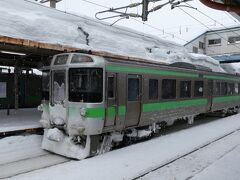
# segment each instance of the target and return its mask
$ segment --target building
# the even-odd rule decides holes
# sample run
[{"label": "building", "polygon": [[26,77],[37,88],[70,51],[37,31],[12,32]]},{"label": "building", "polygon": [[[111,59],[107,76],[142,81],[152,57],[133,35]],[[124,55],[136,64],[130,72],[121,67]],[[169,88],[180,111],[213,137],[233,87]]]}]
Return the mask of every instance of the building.
[{"label": "building", "polygon": [[229,28],[219,29],[205,32],[184,45],[189,52],[204,54],[212,57],[222,62],[240,62],[240,26],[236,26],[238,27],[233,27]]}]

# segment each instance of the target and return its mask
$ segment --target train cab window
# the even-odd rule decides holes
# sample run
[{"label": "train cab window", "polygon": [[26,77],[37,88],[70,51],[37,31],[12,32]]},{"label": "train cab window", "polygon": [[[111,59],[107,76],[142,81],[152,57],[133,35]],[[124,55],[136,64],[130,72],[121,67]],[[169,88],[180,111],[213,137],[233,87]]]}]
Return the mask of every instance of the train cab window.
[{"label": "train cab window", "polygon": [[215,87],[215,89],[214,94],[217,95],[221,95],[221,83],[220,82],[216,82]]},{"label": "train cab window", "polygon": [[186,98],[191,97],[191,81],[180,81],[180,97],[182,98]]},{"label": "train cab window", "polygon": [[162,98],[165,99],[175,99],[176,97],[176,80],[172,79],[163,79],[162,82]]},{"label": "train cab window", "polygon": [[228,83],[228,85],[227,90],[229,95],[233,95],[234,93],[234,83]]},{"label": "train cab window", "polygon": [[83,55],[75,54],[72,56],[71,63],[71,64],[82,63],[94,62],[93,61],[93,59],[91,57]]},{"label": "train cab window", "polygon": [[54,63],[54,65],[62,65],[66,64],[67,60],[69,55],[65,54],[66,55],[58,55],[55,60]]},{"label": "train cab window", "polygon": [[102,102],[103,98],[103,70],[100,68],[73,68],[69,70],[69,101],[74,102],[93,103]]},{"label": "train cab window", "polygon": [[202,97],[203,95],[204,85],[203,81],[195,81],[194,84],[194,97]]},{"label": "train cab window", "polygon": [[149,99],[152,100],[158,99],[158,80],[156,79],[149,79]]},{"label": "train cab window", "polygon": [[107,95],[108,93],[108,98],[114,98],[115,96],[114,91],[115,93],[114,81],[114,77],[112,76],[107,78],[109,79],[107,80],[108,82],[107,89],[108,87]]},{"label": "train cab window", "polygon": [[140,87],[140,82],[138,78],[128,78],[128,101],[137,101],[139,98],[140,92],[140,90],[139,85]]},{"label": "train cab window", "polygon": [[53,73],[53,99],[54,103],[58,103],[62,102],[65,98],[65,86],[66,88],[65,81],[65,72],[63,71],[57,71]]},{"label": "train cab window", "polygon": [[228,89],[228,85],[227,82],[221,82],[221,95],[227,95],[228,90],[227,92]]}]

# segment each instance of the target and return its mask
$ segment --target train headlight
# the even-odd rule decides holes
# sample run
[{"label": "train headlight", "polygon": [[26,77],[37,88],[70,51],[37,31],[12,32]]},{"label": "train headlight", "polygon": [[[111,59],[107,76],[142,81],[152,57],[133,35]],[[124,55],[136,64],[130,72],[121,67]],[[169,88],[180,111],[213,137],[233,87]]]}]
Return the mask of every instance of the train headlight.
[{"label": "train headlight", "polygon": [[86,116],[86,109],[85,108],[81,108],[80,111],[80,115],[84,117]]}]

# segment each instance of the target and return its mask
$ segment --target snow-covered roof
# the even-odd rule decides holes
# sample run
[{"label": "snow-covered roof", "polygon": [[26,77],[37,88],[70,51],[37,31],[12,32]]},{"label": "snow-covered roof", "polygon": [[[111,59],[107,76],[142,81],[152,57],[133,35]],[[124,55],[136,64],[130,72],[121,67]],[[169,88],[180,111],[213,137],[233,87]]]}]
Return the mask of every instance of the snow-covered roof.
[{"label": "snow-covered roof", "polygon": [[145,34],[125,28],[119,27],[113,27],[106,24],[87,17],[69,14],[34,3],[23,0],[0,0],[0,7],[1,16],[0,21],[0,35],[48,43],[53,44],[59,44],[78,48],[99,50],[124,55],[130,55],[144,58],[156,58],[161,59],[154,53],[150,53],[151,49],[165,49],[177,51],[182,51],[183,47],[172,42],[162,40],[157,37]]},{"label": "snow-covered roof", "polygon": [[[117,26],[113,27],[106,23],[100,22],[94,19],[88,17],[75,15],[66,13],[50,8],[25,0],[0,0],[0,10],[1,14],[0,21],[0,36],[4,36],[29,40],[37,42],[53,44],[73,47],[88,50],[102,51],[115,54],[133,57],[138,57],[144,59],[153,60],[168,63],[179,61],[190,61],[189,56],[183,46],[175,43],[163,40],[155,36],[144,34],[130,29]],[[215,62],[216,68],[218,71],[222,71],[217,62]],[[199,61],[199,62],[201,66],[201,61]]]}]

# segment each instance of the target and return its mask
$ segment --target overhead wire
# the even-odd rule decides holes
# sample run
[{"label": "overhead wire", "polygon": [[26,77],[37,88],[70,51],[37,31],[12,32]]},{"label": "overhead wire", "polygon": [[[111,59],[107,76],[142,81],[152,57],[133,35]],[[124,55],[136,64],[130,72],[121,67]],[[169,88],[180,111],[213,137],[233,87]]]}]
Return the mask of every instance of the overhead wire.
[{"label": "overhead wire", "polygon": [[240,22],[238,21],[230,15],[229,14],[229,13],[224,11],[225,14],[237,24],[240,25]]},{"label": "overhead wire", "polygon": [[[208,30],[213,31],[213,30],[199,20],[184,10],[182,8],[178,7],[179,9],[192,18],[201,24],[208,29]],[[226,39],[224,38],[226,37],[224,37],[218,33],[216,31],[214,34],[218,35],[218,36],[227,42],[229,41]],[[240,47],[239,47],[234,44],[230,44],[232,45],[239,49],[240,51]]]},{"label": "overhead wire", "polygon": [[[171,35],[169,36],[173,36],[177,39],[184,41],[187,43],[190,42],[188,40],[181,38],[175,35],[176,34],[169,33],[163,30],[148,24],[144,23],[143,24],[150,27],[151,27],[151,28],[165,33],[166,34]],[[105,6],[102,5],[88,0],[80,0],[94,5],[108,9],[111,9],[109,7]],[[142,23],[142,21],[140,21],[134,18],[130,18],[138,22]]]},{"label": "overhead wire", "polygon": [[[162,29],[156,27],[146,23],[143,23],[144,25],[156,30],[163,32],[164,34],[168,34],[168,35],[176,37],[176,39],[183,40],[181,41],[190,42],[185,39],[179,37],[174,34],[167,32]],[[133,20],[137,22],[141,23],[143,22],[134,18],[130,18]]]},{"label": "overhead wire", "polygon": [[[145,25],[153,29],[163,32],[168,35],[170,36],[174,36],[174,38],[184,41],[186,41],[184,42],[195,46],[195,44],[190,41],[187,40],[183,38],[181,38],[172,33],[169,33],[163,30],[149,24],[144,23],[144,25]],[[134,18],[130,18],[140,23],[143,23],[141,21]],[[208,50],[211,51],[213,53],[217,53],[213,50]]]},{"label": "overhead wire", "polygon": [[[223,24],[224,23],[219,22],[211,17],[204,13],[198,9],[194,9],[197,11],[208,18],[220,25],[225,28],[229,28],[227,27]],[[240,34],[236,33],[238,32],[232,31],[233,33],[239,36],[240,36]],[[189,3],[185,3],[191,7],[194,7],[189,4]]]},{"label": "overhead wire", "polygon": [[[176,34],[170,33],[166,31],[163,29],[161,29],[152,25],[146,23],[142,23],[142,21],[138,20],[135,18],[131,18],[131,19],[144,25],[156,30],[168,35],[180,40],[186,42],[184,43],[188,43],[191,44],[195,46],[195,44],[194,44],[190,41],[187,40],[183,38],[178,37]],[[87,0],[80,0],[94,5],[108,9],[111,9],[108,7],[103,5]],[[144,36],[143,34],[136,33],[139,35]],[[216,53],[215,51],[211,50],[210,50],[211,52]]]},{"label": "overhead wire", "polygon": [[94,5],[95,5],[103,8],[110,9],[110,7],[105,6],[91,1],[87,0],[80,0]]}]

